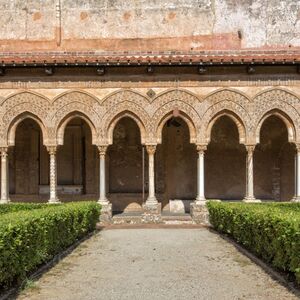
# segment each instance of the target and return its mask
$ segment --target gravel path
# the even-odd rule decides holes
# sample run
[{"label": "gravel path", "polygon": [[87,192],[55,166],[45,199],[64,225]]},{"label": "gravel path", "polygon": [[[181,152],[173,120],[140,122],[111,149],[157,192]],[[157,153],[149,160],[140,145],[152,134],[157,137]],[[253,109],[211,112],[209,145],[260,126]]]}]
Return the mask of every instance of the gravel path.
[{"label": "gravel path", "polygon": [[83,243],[67,257],[38,280],[32,287],[25,290],[17,299],[59,300],[112,299],[141,299],[145,300],[166,299],[217,299],[259,299],[286,300],[298,298],[274,280],[259,267],[253,263],[246,257],[237,251],[235,247],[207,229],[124,229],[104,230]]}]

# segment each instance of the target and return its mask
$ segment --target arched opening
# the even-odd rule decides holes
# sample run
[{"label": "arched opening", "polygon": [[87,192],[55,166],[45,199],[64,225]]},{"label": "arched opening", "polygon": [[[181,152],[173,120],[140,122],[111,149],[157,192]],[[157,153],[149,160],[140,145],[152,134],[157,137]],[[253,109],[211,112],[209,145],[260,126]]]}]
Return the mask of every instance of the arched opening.
[{"label": "arched opening", "polygon": [[9,159],[9,189],[12,200],[19,201],[35,201],[42,200],[46,201],[49,195],[43,195],[43,185],[49,184],[49,158],[47,150],[43,143],[43,137],[41,129],[37,122],[30,118],[25,118],[16,126],[14,146],[10,148]]},{"label": "arched opening", "polygon": [[107,157],[108,185],[109,199],[112,204],[114,212],[135,211],[142,211],[143,195],[143,169],[145,173],[147,169],[146,162],[146,156],[141,143],[141,136],[139,128],[135,120],[129,117],[120,118],[113,129],[113,143],[108,147]]},{"label": "arched opening", "polygon": [[99,192],[99,156],[97,148],[92,143],[92,133],[90,127],[85,120],[79,117],[76,117],[69,120],[65,127],[64,133],[63,144],[58,148],[57,155],[57,190],[60,200],[72,200],[81,199],[83,194],[90,199],[96,199],[96,196]]},{"label": "arched opening", "polygon": [[245,147],[239,143],[239,133],[236,124],[229,116],[224,115],[218,118],[212,127],[210,143],[205,154],[205,192],[206,198],[211,199],[234,200],[240,200],[244,198],[245,194],[246,170],[245,160],[246,154]]},{"label": "arched opening", "polygon": [[294,162],[295,152],[293,145],[289,143],[287,126],[281,118],[275,115],[271,115],[264,120],[260,130],[260,143],[256,146],[254,154],[254,192],[257,199],[265,200],[288,201],[294,196],[294,180],[295,176],[294,172],[295,168]]},{"label": "arched opening", "polygon": [[165,211],[176,212],[177,206],[183,206],[185,213],[189,211],[190,202],[196,198],[197,190],[197,154],[195,144],[190,144],[190,134],[188,124],[180,117],[172,117],[167,120],[162,129],[162,143],[157,147],[155,163],[156,177],[156,186],[157,198],[161,201],[163,210]]}]

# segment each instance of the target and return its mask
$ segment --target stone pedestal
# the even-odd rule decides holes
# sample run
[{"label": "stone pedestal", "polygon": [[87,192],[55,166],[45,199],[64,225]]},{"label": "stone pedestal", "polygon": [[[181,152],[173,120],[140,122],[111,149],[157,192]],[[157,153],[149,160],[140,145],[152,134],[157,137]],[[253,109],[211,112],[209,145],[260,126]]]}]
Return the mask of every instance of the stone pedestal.
[{"label": "stone pedestal", "polygon": [[160,223],[162,222],[161,213],[161,203],[144,203],[143,206],[142,223],[152,224],[155,223],[155,224]]},{"label": "stone pedestal", "polygon": [[108,204],[101,204],[101,210],[100,219],[100,223],[105,224],[113,223],[112,222],[112,204],[110,203],[106,203]]},{"label": "stone pedestal", "polygon": [[209,224],[209,215],[208,210],[206,206],[206,202],[204,200],[203,203],[196,203],[198,202],[191,203],[190,208],[190,213],[193,220],[196,224],[210,225]]},{"label": "stone pedestal", "polygon": [[247,197],[242,200],[242,201],[246,203],[261,203],[261,200],[254,198],[247,198]]}]

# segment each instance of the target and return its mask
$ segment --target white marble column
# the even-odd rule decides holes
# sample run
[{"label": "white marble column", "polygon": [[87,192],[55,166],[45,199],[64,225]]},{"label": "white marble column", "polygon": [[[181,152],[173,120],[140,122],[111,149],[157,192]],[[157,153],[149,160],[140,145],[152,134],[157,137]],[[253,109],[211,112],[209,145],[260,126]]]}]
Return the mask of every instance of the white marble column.
[{"label": "white marble column", "polygon": [[255,199],[254,192],[254,187],[253,172],[254,174],[253,165],[253,156],[255,148],[255,145],[247,145],[246,148],[247,152],[246,169],[246,196],[243,201],[246,202],[260,202],[260,200]]},{"label": "white marble column", "polygon": [[106,196],[106,189],[105,170],[105,157],[107,149],[107,146],[98,146],[99,153],[100,157],[100,175],[99,173],[100,179],[100,190],[98,203],[99,203],[102,205],[108,205],[109,203],[109,202]]},{"label": "white marble column", "polygon": [[300,144],[298,144],[297,143],[296,148],[295,169],[295,197],[291,200],[294,202],[300,202]]},{"label": "white marble column", "polygon": [[50,159],[50,197],[48,201],[48,203],[60,203],[60,202],[57,196],[57,170],[56,155],[57,147],[55,146],[48,146],[47,149],[49,153]]},{"label": "white marble column", "polygon": [[154,161],[154,156],[156,149],[156,145],[146,145],[147,153],[148,153],[149,165],[148,163],[149,171],[149,193],[148,197],[146,201],[146,204],[153,205],[157,204],[158,202],[155,195],[155,180]]},{"label": "white marble column", "polygon": [[10,203],[9,196],[9,188],[8,165],[8,148],[6,147],[4,147],[0,149],[1,153],[1,195],[0,204]]},{"label": "white marble column", "polygon": [[205,181],[204,162],[204,156],[206,149],[207,151],[207,146],[205,145],[197,145],[198,158],[197,161],[197,191],[196,204],[202,204],[206,201],[205,194],[205,189],[204,185]]}]

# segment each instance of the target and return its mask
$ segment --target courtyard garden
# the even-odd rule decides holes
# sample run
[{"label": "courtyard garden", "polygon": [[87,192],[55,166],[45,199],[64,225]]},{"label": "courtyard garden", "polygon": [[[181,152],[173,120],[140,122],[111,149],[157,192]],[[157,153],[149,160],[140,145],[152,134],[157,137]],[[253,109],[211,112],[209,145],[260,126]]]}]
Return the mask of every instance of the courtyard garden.
[{"label": "courtyard garden", "polygon": [[208,206],[210,217],[210,222],[215,229],[220,232],[229,236],[279,271],[287,272],[296,280],[299,285],[300,281],[300,203],[257,203],[253,204],[237,203],[226,203],[210,201]]},{"label": "courtyard garden", "polygon": [[100,205],[94,202],[80,202],[55,205],[43,204],[5,204],[0,206],[0,290],[22,281],[33,271],[50,260],[57,254],[61,252],[94,230],[99,219],[100,209]]}]

